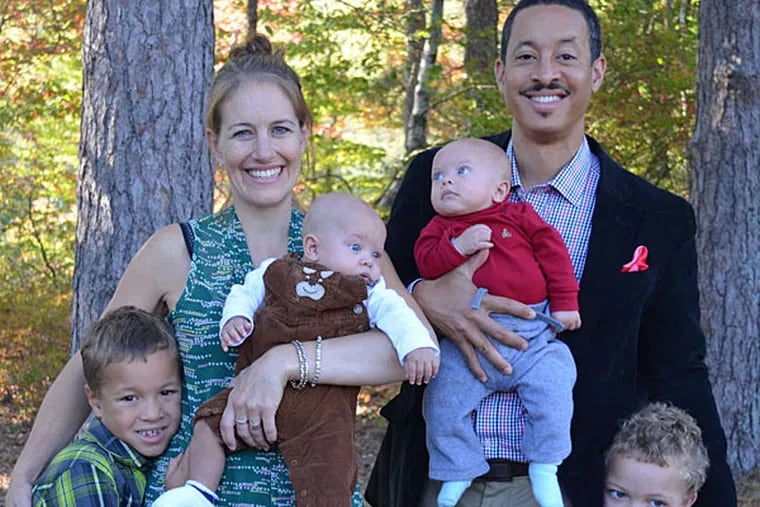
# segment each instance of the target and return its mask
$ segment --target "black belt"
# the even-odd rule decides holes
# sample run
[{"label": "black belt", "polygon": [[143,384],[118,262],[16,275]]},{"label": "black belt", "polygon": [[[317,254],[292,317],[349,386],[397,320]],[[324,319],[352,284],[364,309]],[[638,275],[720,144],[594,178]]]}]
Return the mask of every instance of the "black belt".
[{"label": "black belt", "polygon": [[480,480],[494,482],[511,482],[516,477],[528,476],[528,463],[519,462],[502,459],[493,459],[488,461],[489,467],[489,471],[476,479]]}]

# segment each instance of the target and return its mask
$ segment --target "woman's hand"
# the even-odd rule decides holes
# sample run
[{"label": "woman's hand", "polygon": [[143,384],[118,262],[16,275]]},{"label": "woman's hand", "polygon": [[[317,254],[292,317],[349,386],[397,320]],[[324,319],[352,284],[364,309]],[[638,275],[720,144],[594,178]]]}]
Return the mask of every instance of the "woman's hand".
[{"label": "woman's hand", "polygon": [[5,497],[5,505],[9,507],[31,507],[31,491],[32,487],[30,483],[12,477],[8,490]]},{"label": "woman's hand", "polygon": [[275,416],[291,373],[287,365],[298,364],[295,351],[291,346],[281,345],[271,349],[242,371],[233,379],[231,392],[220,423],[220,431],[224,442],[230,450],[236,450],[235,435],[252,447],[263,450],[268,450],[271,443],[277,442],[277,431],[275,423]]},{"label": "woman's hand", "polygon": [[477,289],[472,280],[473,274],[487,259],[488,251],[484,250],[471,257],[468,261],[450,272],[434,280],[424,280],[415,285],[413,295],[430,321],[440,334],[453,341],[461,351],[474,375],[482,381],[486,381],[487,377],[478,360],[476,350],[480,353],[498,369],[506,374],[511,374],[512,370],[511,365],[500,355],[487,338],[486,333],[504,344],[520,350],[527,349],[527,342],[517,334],[504,328],[488,316],[492,313],[504,313],[532,320],[535,315],[531,308],[514,300],[488,294],[483,297],[479,309],[473,310],[471,305]]}]

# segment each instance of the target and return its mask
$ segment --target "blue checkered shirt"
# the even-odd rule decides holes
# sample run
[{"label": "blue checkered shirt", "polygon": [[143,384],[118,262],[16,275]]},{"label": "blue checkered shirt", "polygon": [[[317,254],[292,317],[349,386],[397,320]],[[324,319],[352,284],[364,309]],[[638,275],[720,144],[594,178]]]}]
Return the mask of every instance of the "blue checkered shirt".
[{"label": "blue checkered shirt", "polygon": [[[599,160],[590,150],[585,136],[582,144],[574,156],[553,179],[526,192],[521,183],[511,139],[507,147],[507,155],[511,161],[512,171],[512,187],[510,197],[511,202],[529,202],[541,218],[558,230],[568,249],[576,278],[579,282],[585,265],[600,172]],[[480,439],[487,459],[506,459],[523,462],[527,461],[521,449],[521,445],[525,424],[525,410],[516,393],[495,393],[482,400],[474,416],[475,430]]]},{"label": "blue checkered shirt", "polygon": [[97,419],[93,419],[88,429],[82,437],[63,449],[56,455],[40,478],[33,486],[32,499],[34,507],[135,507],[142,506],[147,479],[145,473],[149,465],[148,460],[116,437]]}]

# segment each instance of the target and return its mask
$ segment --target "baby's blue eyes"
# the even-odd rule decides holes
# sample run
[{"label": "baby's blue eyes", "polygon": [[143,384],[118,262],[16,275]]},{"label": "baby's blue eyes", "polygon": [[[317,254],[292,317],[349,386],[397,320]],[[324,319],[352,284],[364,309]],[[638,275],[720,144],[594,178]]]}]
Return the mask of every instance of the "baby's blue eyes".
[{"label": "baby's blue eyes", "polygon": [[[349,245],[349,249],[350,248],[352,252],[357,253],[361,252],[362,248],[360,244],[354,243]],[[380,252],[375,251],[371,254],[374,259],[378,259],[382,256],[381,252]]]},{"label": "baby's blue eyes", "polygon": [[[457,168],[456,173],[458,175],[464,175],[468,174],[471,170],[471,168],[467,166],[461,166]],[[440,171],[437,171],[432,174],[432,182],[438,182],[444,178],[444,173]]]}]

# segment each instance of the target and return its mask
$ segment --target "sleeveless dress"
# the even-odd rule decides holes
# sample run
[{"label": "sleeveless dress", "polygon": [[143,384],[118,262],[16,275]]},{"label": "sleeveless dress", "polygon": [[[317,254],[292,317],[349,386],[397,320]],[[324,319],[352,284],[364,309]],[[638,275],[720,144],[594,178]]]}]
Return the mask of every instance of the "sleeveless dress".
[{"label": "sleeveless dress", "polygon": [[[186,449],[191,438],[193,417],[200,404],[228,386],[234,374],[237,352],[223,352],[219,339],[219,323],[225,299],[232,285],[243,283],[246,273],[253,268],[244,233],[233,206],[222,212],[189,222],[194,237],[192,258],[186,286],[175,307],[167,318],[174,327],[184,368],[184,380],[182,396],[182,418],[180,427],[163,456],[156,460],[146,492],[146,506],[150,504],[164,490],[164,476],[169,459]],[[220,500],[218,506],[291,507],[295,505],[295,496],[284,459],[278,451],[245,450],[228,454],[224,474],[217,490]],[[288,238],[288,252],[302,255],[301,230],[303,215],[293,208]],[[351,502],[354,507],[361,507],[363,503],[358,487]]]}]

